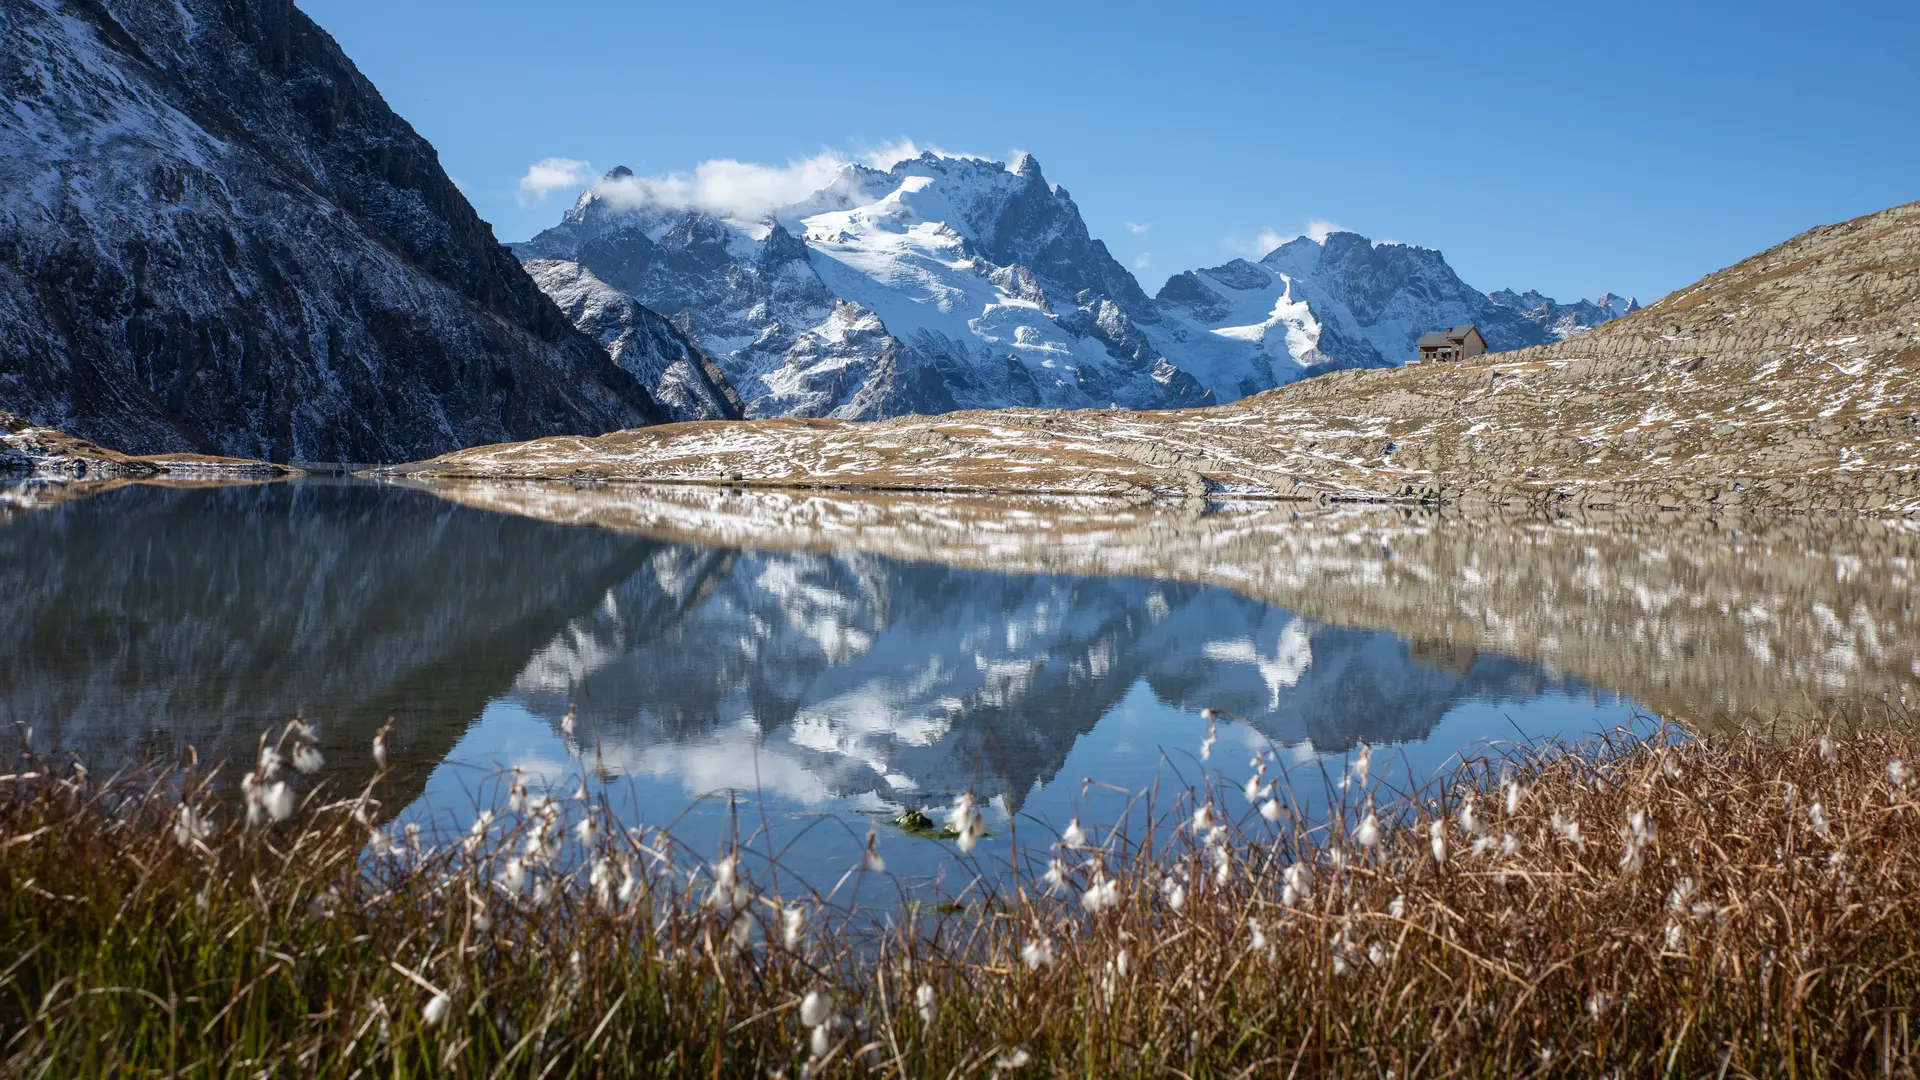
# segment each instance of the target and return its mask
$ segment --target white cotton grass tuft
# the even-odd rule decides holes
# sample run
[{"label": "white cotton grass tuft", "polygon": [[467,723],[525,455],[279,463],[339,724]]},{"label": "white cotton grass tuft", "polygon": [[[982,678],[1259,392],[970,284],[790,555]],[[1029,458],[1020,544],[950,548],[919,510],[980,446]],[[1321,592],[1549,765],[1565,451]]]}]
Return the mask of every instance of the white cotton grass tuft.
[{"label": "white cotton grass tuft", "polygon": [[601,827],[597,820],[591,816],[586,816],[575,827],[574,831],[579,842],[584,848],[593,849],[600,834]]},{"label": "white cotton grass tuft", "polygon": [[299,772],[305,775],[317,774],[324,766],[324,757],[319,749],[311,743],[304,742],[295,747],[291,755],[291,765]]},{"label": "white cotton grass tuft", "polygon": [[1289,907],[1295,906],[1312,896],[1313,874],[1311,867],[1306,862],[1295,862],[1284,871],[1282,898],[1284,904]]},{"label": "white cotton grass tuft", "polygon": [[1813,802],[1806,809],[1810,829],[1817,836],[1823,839],[1829,838],[1830,832],[1830,824],[1822,802]]},{"label": "white cotton grass tuft", "polygon": [[1481,832],[1482,826],[1475,809],[1474,802],[1472,796],[1467,796],[1462,801],[1457,813],[1457,818],[1461,832],[1468,836],[1476,836]]},{"label": "white cotton grass tuft", "polygon": [[949,830],[954,833],[957,847],[964,853],[970,852],[985,835],[984,821],[970,792],[960,794],[948,816]]},{"label": "white cotton grass tuft", "polygon": [[1371,759],[1373,751],[1370,745],[1362,743],[1340,786],[1344,789],[1350,784],[1364,790],[1369,780]]},{"label": "white cotton grass tuft", "polygon": [[931,985],[922,983],[915,992],[915,1003],[917,1012],[922,1023],[929,1026],[934,1025],[937,1015],[935,991]]},{"label": "white cotton grass tuft", "polygon": [[1105,911],[1115,909],[1120,905],[1121,897],[1118,882],[1110,878],[1102,878],[1097,880],[1083,893],[1080,901],[1082,908],[1090,914],[1097,915]]},{"label": "white cotton grass tuft", "polygon": [[1526,786],[1514,781],[1508,781],[1504,787],[1504,805],[1506,816],[1516,815],[1527,792]]},{"label": "white cotton grass tuft", "polygon": [[274,821],[283,822],[291,817],[295,808],[295,797],[291,788],[283,781],[276,781],[265,789],[261,796],[262,804]]},{"label": "white cotton grass tuft", "polygon": [[1053,964],[1054,958],[1051,941],[1042,934],[1037,934],[1022,946],[1020,952],[1021,960],[1029,970]]},{"label": "white cotton grass tuft", "polygon": [[1354,842],[1362,848],[1372,848],[1379,842],[1381,833],[1377,817],[1373,811],[1369,810],[1354,833]]},{"label": "white cotton grass tuft", "polygon": [[1404,895],[1396,895],[1389,904],[1387,909],[1389,916],[1395,919],[1404,919],[1406,911],[1406,900]]},{"label": "white cotton grass tuft", "polygon": [[570,736],[575,732],[577,713],[577,705],[570,703],[569,707],[560,724],[562,734]]},{"label": "white cotton grass tuft", "polygon": [[789,905],[782,909],[781,945],[786,951],[798,953],[804,943],[805,928],[807,915],[804,908],[798,905]]},{"label": "white cotton grass tuft", "polygon": [[1048,891],[1057,894],[1064,892],[1067,886],[1069,869],[1064,860],[1057,858],[1051,858],[1043,879],[1047,883]]},{"label": "white cotton grass tuft", "polygon": [[1817,741],[1818,755],[1823,762],[1831,764],[1837,760],[1837,752],[1834,742],[1830,736],[1822,734]]},{"label": "white cotton grass tuft", "polygon": [[1169,876],[1162,883],[1162,893],[1165,904],[1171,910],[1177,912],[1183,909],[1186,902],[1187,894],[1185,886],[1175,879]]},{"label": "white cotton grass tuft", "polygon": [[522,859],[517,857],[508,859],[496,880],[502,889],[510,896],[517,897],[524,892],[527,884],[528,876],[526,864]]},{"label": "white cotton grass tuft", "polygon": [[1269,822],[1278,822],[1284,814],[1284,809],[1277,799],[1269,798],[1260,805],[1260,813],[1263,819]]},{"label": "white cotton grass tuft", "polygon": [[1213,828],[1214,820],[1212,804],[1209,802],[1202,805],[1195,810],[1192,817],[1192,827],[1195,833],[1203,833]]},{"label": "white cotton grass tuft", "polygon": [[1078,817],[1074,816],[1060,835],[1060,845],[1068,847],[1080,847],[1085,845],[1087,841],[1087,835]]},{"label": "white cotton grass tuft", "polygon": [[391,834],[382,828],[376,827],[370,831],[368,846],[371,853],[376,856],[383,856],[393,854],[395,847]]},{"label": "white cotton grass tuft", "polygon": [[810,1028],[824,1027],[833,1021],[835,1013],[834,1005],[830,996],[816,989],[809,989],[802,999],[799,1013],[802,1024]]},{"label": "white cotton grass tuft", "polygon": [[1889,759],[1886,768],[1886,774],[1890,783],[1897,789],[1903,789],[1911,782],[1913,775],[1912,770],[1899,758]]},{"label": "white cotton grass tuft", "polygon": [[1436,819],[1429,824],[1429,832],[1433,857],[1437,863],[1446,863],[1448,856],[1448,848],[1446,836],[1446,826],[1444,820]]},{"label": "white cotton grass tuft", "polygon": [[179,809],[179,815],[174,827],[174,839],[181,848],[191,848],[208,840],[213,832],[212,823],[198,813],[188,804],[182,803]]},{"label": "white cotton grass tuft", "polygon": [[449,1010],[451,1003],[450,997],[446,993],[442,992],[434,994],[423,1009],[422,1017],[426,1026],[436,1026],[444,1019]]}]

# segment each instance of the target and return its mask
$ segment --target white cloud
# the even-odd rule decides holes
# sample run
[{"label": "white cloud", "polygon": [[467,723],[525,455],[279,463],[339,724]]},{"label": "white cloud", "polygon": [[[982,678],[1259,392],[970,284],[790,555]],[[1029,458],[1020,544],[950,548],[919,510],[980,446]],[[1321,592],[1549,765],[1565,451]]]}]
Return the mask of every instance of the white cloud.
[{"label": "white cloud", "polygon": [[1137,269],[1147,269],[1151,264],[1151,252],[1146,252],[1134,257],[1132,265]]},{"label": "white cloud", "polygon": [[595,174],[588,162],[574,159],[551,157],[532,164],[520,181],[517,200],[523,207],[531,201],[544,201],[548,194],[555,190],[584,187],[592,183]]},{"label": "white cloud", "polygon": [[809,158],[792,160],[782,167],[718,158],[699,164],[691,175],[677,172],[656,176],[629,176],[598,182],[595,192],[618,206],[695,207],[735,221],[757,221],[774,209],[795,203],[831,184],[851,162],[838,151],[824,151]]},{"label": "white cloud", "polygon": [[904,138],[885,142],[861,155],[860,159],[872,168],[884,170],[889,169],[898,162],[914,158],[929,150],[937,154],[943,152],[932,146],[922,147],[912,139]]},{"label": "white cloud", "polygon": [[1136,235],[1142,234],[1148,231],[1151,227],[1151,223],[1139,223],[1131,221],[1126,221],[1122,223],[1130,232]]},{"label": "white cloud", "polygon": [[1228,248],[1250,258],[1260,259],[1280,246],[1304,236],[1316,243],[1323,243],[1331,233],[1349,231],[1342,226],[1324,219],[1310,218],[1302,231],[1284,235],[1271,227],[1263,227],[1256,236],[1249,240],[1239,235],[1229,236],[1224,243]]},{"label": "white cloud", "polygon": [[1323,243],[1329,235],[1335,232],[1344,232],[1351,231],[1342,226],[1327,220],[1317,218],[1313,218],[1308,221],[1304,234],[1315,243]]}]

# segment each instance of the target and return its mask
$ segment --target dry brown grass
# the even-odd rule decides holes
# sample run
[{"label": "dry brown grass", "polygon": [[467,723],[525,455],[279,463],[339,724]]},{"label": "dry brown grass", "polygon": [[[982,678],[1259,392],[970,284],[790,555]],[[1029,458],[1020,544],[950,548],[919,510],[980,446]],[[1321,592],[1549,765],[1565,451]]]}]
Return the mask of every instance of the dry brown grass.
[{"label": "dry brown grass", "polygon": [[[1920,972],[1920,801],[1907,767],[1920,741],[1901,733],[1786,744],[1750,739],[1616,741],[1467,763],[1442,785],[1400,795],[1356,783],[1329,820],[1247,799],[1239,763],[1207,790],[1141,793],[1133,828],[1095,829],[1071,846],[1022,823],[1014,869],[988,871],[949,904],[918,896],[880,912],[849,910],[782,889],[781,869],[742,849],[731,888],[720,865],[693,859],[662,832],[625,833],[597,807],[557,803],[550,835],[566,838],[551,862],[525,855],[545,812],[505,813],[479,840],[391,837],[362,820],[381,784],[339,798],[317,789],[280,824],[222,823],[205,839],[181,829],[181,802],[216,820],[235,807],[212,796],[232,783],[188,766],[99,779],[46,761],[20,761],[0,785],[0,1016],[7,1072],[20,1075],[781,1075],[1532,1075],[1709,1076],[1911,1074]],[[786,911],[802,911],[805,926],[789,937]],[[583,845],[577,822],[601,824]],[[510,858],[529,870],[516,889]]]}]

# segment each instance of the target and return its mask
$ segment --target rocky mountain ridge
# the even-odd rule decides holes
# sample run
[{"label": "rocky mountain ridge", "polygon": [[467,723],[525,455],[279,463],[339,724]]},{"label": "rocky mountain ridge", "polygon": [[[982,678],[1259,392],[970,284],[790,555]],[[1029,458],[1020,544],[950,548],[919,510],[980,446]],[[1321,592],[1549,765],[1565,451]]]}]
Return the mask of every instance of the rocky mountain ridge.
[{"label": "rocky mountain ridge", "polygon": [[288,0],[5,0],[0,6],[0,205],[0,403],[42,424],[131,452],[196,451],[275,460],[396,461],[470,445],[563,432],[598,432],[649,424],[662,416],[645,390],[570,323],[535,286],[442,171],[433,148],[390,109],[329,36]]},{"label": "rocky mountain ridge", "polygon": [[413,475],[493,479],[596,478],[774,486],[1077,494],[1201,504],[1219,498],[1496,504],[1562,512],[1629,507],[1863,512],[1886,515],[1920,514],[1920,202],[1807,232],[1630,315],[1567,341],[1460,362],[1329,374],[1216,408],[1143,413],[1015,409],[900,418],[869,425],[767,419],[717,433],[697,425],[584,439],[558,438],[460,453],[408,467]]},{"label": "rocky mountain ridge", "polygon": [[1613,317],[1614,308],[1583,301],[1567,306],[1529,292],[1538,311],[1472,290],[1433,249],[1376,242],[1348,231],[1287,242],[1264,257],[1176,275],[1152,298],[1091,234],[1067,190],[1048,182],[1031,154],[1004,163],[927,152],[882,170],[848,163],[819,191],[755,217],[677,203],[624,167],[611,171],[578,200],[559,225],[514,248],[528,262],[572,261],[637,301],[685,324],[742,392],[749,416],[827,416],[852,420],[1003,406],[1167,408],[1228,401],[1329,370],[1396,365],[1414,357],[1414,339],[1430,329],[1475,321],[1497,350],[1546,343]]}]

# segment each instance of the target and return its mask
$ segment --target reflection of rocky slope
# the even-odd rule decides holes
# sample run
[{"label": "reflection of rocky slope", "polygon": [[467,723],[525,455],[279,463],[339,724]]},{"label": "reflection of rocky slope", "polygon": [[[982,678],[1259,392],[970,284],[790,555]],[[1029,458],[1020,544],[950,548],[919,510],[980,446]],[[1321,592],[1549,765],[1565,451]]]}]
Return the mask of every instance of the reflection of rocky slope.
[{"label": "reflection of rocky slope", "polygon": [[1139,575],[1221,585],[1324,622],[1385,628],[1444,649],[1488,648],[1550,665],[1674,716],[1708,723],[1727,716],[1770,720],[1880,700],[1920,702],[1920,615],[1912,604],[1920,536],[1903,522],[1803,517],[1771,520],[1651,519],[1585,523],[1577,520],[1483,519],[1381,510],[1302,513],[1285,506],[1223,508],[1203,515],[1120,507],[1107,500],[910,498],[845,499],[793,493],[732,493],[629,485],[584,491],[527,485],[448,485],[435,489],[463,502],[570,523],[596,523],[664,538],[807,550],[844,546],[955,565],[1070,573]]},{"label": "reflection of rocky slope", "polygon": [[185,491],[133,487],[13,519],[0,535],[0,719],[31,724],[41,744],[81,752],[98,764],[121,762],[147,748],[195,744],[207,754],[221,741],[245,754],[263,726],[302,710],[321,723],[330,764],[364,776],[370,734],[390,713],[398,716],[396,748],[403,784],[415,782],[481,710],[564,624],[644,563],[649,543],[583,530],[567,530],[458,508],[421,496],[307,482],[250,488]]},{"label": "reflection of rocky slope", "polygon": [[[1457,672],[1413,660],[1406,643],[1390,634],[1320,626],[1223,590],[1143,580],[999,574],[863,555],[725,554],[711,548],[667,548],[536,656],[518,683],[531,708],[557,722],[577,684],[587,706],[579,737],[608,771],[670,772],[696,786],[775,787],[799,797],[860,794],[943,797],[966,786],[1019,797],[1052,778],[1074,745],[1142,679],[1164,702],[1194,711],[1209,705],[1244,715],[1275,741],[1332,747],[1421,737],[1461,699],[1530,696],[1558,682],[1531,666],[1488,656]],[[1192,731],[1168,737],[1186,745]]]}]

